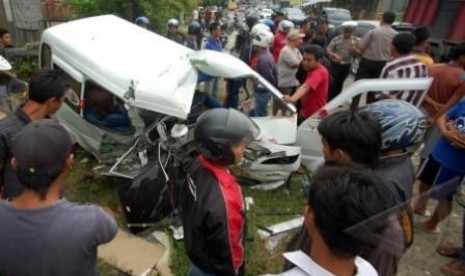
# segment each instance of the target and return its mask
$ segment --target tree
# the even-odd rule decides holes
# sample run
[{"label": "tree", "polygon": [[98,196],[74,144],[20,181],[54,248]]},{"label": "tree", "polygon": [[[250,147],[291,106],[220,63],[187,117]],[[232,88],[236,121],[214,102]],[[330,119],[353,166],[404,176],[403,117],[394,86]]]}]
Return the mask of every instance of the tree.
[{"label": "tree", "polygon": [[114,14],[119,16],[132,22],[139,16],[143,15],[149,18],[150,22],[150,29],[163,34],[166,30],[166,22],[171,18],[175,18],[180,19],[182,14],[189,16],[197,5],[199,0],[122,0],[66,0],[72,14],[75,18],[79,18],[104,14]]}]

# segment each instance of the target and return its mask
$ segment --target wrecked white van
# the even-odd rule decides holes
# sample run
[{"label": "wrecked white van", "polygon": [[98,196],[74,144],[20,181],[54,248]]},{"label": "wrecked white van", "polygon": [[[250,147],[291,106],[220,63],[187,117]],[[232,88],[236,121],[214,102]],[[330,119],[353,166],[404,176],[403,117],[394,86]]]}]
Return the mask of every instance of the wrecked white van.
[{"label": "wrecked white van", "polygon": [[[134,179],[154,164],[164,166],[169,154],[167,143],[182,148],[188,144],[190,124],[194,123],[197,108],[195,98],[195,91],[200,73],[216,77],[234,78],[241,77],[255,77],[276,95],[282,96],[275,88],[240,60],[228,54],[205,50],[197,52],[110,14],[63,23],[45,30],[42,35],[40,51],[40,66],[57,68],[67,74],[72,81],[74,97],[67,99],[57,116],[79,144],[98,159],[102,165],[97,168],[99,173]],[[296,141],[296,117],[286,118],[253,118],[263,133],[261,145],[248,150],[249,156],[254,158],[248,164],[246,176],[261,182],[283,180],[300,165],[300,148],[282,146],[278,144],[290,144]],[[283,163],[278,159],[285,159],[284,166],[279,176],[275,173]],[[102,118],[102,113],[109,117]],[[289,109],[296,109],[289,105]],[[111,116],[106,115],[111,111]]]}]

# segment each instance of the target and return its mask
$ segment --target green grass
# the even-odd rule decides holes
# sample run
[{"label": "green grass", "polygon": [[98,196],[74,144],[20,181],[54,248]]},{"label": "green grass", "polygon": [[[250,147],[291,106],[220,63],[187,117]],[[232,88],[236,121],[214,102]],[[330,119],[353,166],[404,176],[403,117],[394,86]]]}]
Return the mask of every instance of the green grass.
[{"label": "green grass", "polygon": [[[257,224],[267,226],[294,218],[302,214],[305,201],[301,187],[306,178],[301,174],[294,174],[288,187],[282,187],[274,191],[259,191],[246,186],[243,187],[243,193],[245,197],[252,197],[254,202],[247,214],[248,229],[246,244],[246,269],[247,275],[258,275],[266,273],[277,273],[282,271],[283,261],[282,254],[293,233],[288,234],[272,252],[265,248],[266,242],[259,237]],[[121,212],[116,191],[116,182],[110,177],[97,176],[92,173],[92,167],[97,165],[96,161],[79,150],[76,154],[74,169],[68,180],[66,191],[66,196],[69,200],[84,203],[94,203],[111,208],[117,214],[120,227],[125,228],[123,212]],[[172,257],[170,266],[174,275],[186,275],[189,263],[182,241],[172,241]],[[126,275],[99,259],[98,264],[98,272],[103,276]],[[87,157],[90,161],[84,164],[79,161]],[[159,224],[167,228],[166,221]]]}]

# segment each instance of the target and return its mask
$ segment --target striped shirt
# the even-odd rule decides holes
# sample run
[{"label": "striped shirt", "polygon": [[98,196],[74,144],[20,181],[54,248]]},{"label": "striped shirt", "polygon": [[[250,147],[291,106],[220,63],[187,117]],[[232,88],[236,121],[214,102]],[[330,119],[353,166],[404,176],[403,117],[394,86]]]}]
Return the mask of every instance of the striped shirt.
[{"label": "striped shirt", "polygon": [[[424,78],[428,77],[428,67],[423,63],[418,61],[415,55],[409,55],[402,57],[398,58],[386,64],[381,73],[380,78],[387,79],[397,79],[420,78]],[[399,99],[404,100],[408,102],[416,104],[421,96],[421,93],[416,93],[420,91],[409,90],[411,91],[390,91],[384,94],[395,95]]]}]

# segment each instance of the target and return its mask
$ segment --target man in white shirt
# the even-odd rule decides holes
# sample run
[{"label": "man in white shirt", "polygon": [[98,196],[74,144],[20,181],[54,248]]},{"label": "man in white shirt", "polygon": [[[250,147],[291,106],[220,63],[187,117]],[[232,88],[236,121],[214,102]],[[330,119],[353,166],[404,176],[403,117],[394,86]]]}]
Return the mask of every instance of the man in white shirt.
[{"label": "man in white shirt", "polygon": [[385,210],[386,201],[385,196],[388,192],[380,179],[370,170],[354,163],[335,161],[328,161],[313,175],[313,181],[309,189],[307,205],[304,212],[305,225],[309,234],[312,238],[309,256],[301,251],[285,253],[283,257],[297,266],[279,275],[311,275],[326,276],[343,275],[372,276],[378,274],[370,263],[358,256],[368,247],[373,246],[377,242],[369,238],[374,233],[380,234],[387,222],[386,216],[376,216]]}]

